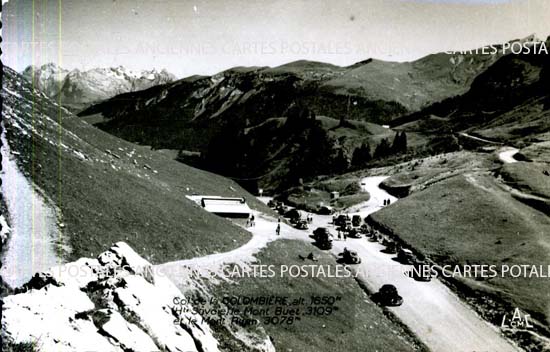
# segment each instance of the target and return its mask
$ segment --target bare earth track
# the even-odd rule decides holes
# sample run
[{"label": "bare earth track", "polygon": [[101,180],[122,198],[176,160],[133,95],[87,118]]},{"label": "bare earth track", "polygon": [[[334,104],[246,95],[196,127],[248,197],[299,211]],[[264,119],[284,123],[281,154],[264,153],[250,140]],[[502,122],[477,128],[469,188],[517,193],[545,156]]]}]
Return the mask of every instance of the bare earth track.
[{"label": "bare earth track", "polygon": [[[403,275],[407,268],[393,259],[393,255],[383,253],[381,244],[361,238],[335,241],[332,251],[336,257],[345,247],[357,251],[362,260],[361,264],[355,267],[357,278],[369,291],[375,292],[384,284],[390,283],[396,286],[404,301],[402,306],[389,309],[432,351],[491,351],[498,352],[519,350],[508,341],[494,328],[477,315],[440,281],[418,282]],[[270,242],[282,238],[286,238],[312,241],[307,234],[282,223],[281,235],[277,237],[275,230],[278,220],[261,214],[256,214],[257,225],[250,229],[254,237],[245,245],[232,251],[186,260],[170,262],[157,266],[165,273],[181,288],[186,286],[182,275],[190,268],[211,271],[220,271],[223,264],[235,263],[241,265],[247,265],[255,261],[255,255]],[[390,199],[394,203],[397,199],[378,187],[386,177],[366,177],[361,183],[363,190],[371,194],[369,201],[350,208],[350,214],[359,214],[363,217],[382,208],[383,200]],[[322,226],[334,229],[331,216],[313,215],[313,228]]]}]

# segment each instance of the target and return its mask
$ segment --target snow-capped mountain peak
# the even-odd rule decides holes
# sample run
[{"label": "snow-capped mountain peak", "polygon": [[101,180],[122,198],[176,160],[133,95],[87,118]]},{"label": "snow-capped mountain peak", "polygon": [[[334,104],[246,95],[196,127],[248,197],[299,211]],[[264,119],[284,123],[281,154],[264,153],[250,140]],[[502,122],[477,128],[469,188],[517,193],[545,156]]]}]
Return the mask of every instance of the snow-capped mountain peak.
[{"label": "snow-capped mountain peak", "polygon": [[23,76],[34,83],[36,87],[52,98],[60,99],[64,105],[80,108],[95,102],[107,99],[118,94],[146,89],[153,86],[173,81],[177,78],[164,69],[160,72],[155,69],[149,70],[131,70],[122,66],[106,68],[97,68],[81,71],[77,69],[69,70],[64,69],[53,63],[48,63],[39,67],[29,66],[22,72]]}]

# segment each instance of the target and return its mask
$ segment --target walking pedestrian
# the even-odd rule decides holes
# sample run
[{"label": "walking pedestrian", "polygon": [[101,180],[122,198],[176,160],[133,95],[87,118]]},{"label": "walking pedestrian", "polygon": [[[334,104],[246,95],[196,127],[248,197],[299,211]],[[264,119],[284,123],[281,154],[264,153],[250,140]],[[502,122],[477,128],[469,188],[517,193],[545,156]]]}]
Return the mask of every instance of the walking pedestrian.
[{"label": "walking pedestrian", "polygon": [[255,226],[255,219],[254,215],[251,215],[250,220],[250,226],[253,227]]},{"label": "walking pedestrian", "polygon": [[278,224],[276,230],[276,234],[279,235],[280,235],[281,228],[280,224]]}]

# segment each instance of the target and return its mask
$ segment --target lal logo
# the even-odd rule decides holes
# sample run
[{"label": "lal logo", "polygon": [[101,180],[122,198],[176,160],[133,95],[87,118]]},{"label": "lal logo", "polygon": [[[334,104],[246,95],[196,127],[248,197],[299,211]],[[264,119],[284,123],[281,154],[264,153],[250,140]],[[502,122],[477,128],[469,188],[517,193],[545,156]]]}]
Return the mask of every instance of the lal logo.
[{"label": "lal logo", "polygon": [[501,325],[501,328],[506,329],[526,328],[530,328],[534,326],[530,323],[530,314],[524,314],[518,309],[520,308],[515,308],[512,316],[510,318],[506,313],[503,317]]}]

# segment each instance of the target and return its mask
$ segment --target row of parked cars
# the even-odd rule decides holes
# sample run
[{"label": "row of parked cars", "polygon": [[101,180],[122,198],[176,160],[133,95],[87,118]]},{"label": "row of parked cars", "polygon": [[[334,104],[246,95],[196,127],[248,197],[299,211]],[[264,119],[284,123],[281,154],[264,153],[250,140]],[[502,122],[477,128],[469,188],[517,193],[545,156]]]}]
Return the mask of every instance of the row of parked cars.
[{"label": "row of parked cars", "polygon": [[[372,297],[375,302],[385,306],[400,306],[403,302],[403,298],[399,295],[396,286],[389,284],[385,284]],[[323,227],[318,227],[313,233],[313,237],[315,240],[318,247],[322,249],[332,249],[332,236],[327,228]],[[347,264],[357,264],[361,263],[361,259],[356,251],[350,250],[345,247],[343,253],[340,254],[342,261]]]},{"label": "row of parked cars", "polygon": [[[354,238],[366,237],[373,241],[377,241],[380,234],[365,223],[359,215],[338,214],[333,216],[333,224],[341,231],[345,233],[347,237]],[[393,241],[389,240],[385,240],[381,243],[385,246],[385,253],[397,255],[397,261],[406,265],[412,265],[414,270],[409,270],[408,276],[418,281],[430,281],[431,277],[425,274],[418,268],[424,263],[418,259],[410,249],[400,247]],[[289,207],[280,202],[271,201],[268,205],[273,208],[282,216],[289,219],[295,228],[306,230],[310,227],[307,219],[303,219],[301,212],[297,209]],[[372,297],[375,302],[385,306],[400,306],[403,302],[403,298],[399,294],[397,288],[391,284],[385,284]],[[332,235],[327,227],[319,227],[313,231],[312,237],[315,241],[316,246],[323,250],[328,250],[332,249],[333,234]],[[344,247],[344,251],[340,255],[342,262],[349,264],[357,264],[361,263],[361,259],[356,251],[350,250]]]},{"label": "row of parked cars", "polygon": [[307,220],[302,217],[302,213],[298,209],[287,206],[283,203],[279,201],[270,200],[267,205],[271,208],[275,210],[280,215],[286,218],[288,218],[291,223],[294,227],[298,229],[305,230],[309,229],[309,224]]},{"label": "row of parked cars", "polygon": [[342,214],[334,216],[333,217],[333,222],[336,226],[340,226],[359,227],[363,223],[363,219],[358,215],[354,215],[351,217],[347,214]]},{"label": "row of parked cars", "polygon": [[[282,202],[281,201],[269,200],[267,204],[270,208],[276,209],[277,211],[282,210],[278,213],[280,214],[291,209],[293,209],[287,206]],[[320,215],[331,215],[334,213],[334,209],[330,206],[325,205],[321,205],[312,211]]]},{"label": "row of parked cars", "polygon": [[410,277],[417,281],[422,281],[426,282],[431,280],[431,275],[427,271],[422,269],[425,264],[424,260],[418,257],[414,254],[412,250],[398,246],[395,242],[386,240],[382,243],[386,246],[384,252],[390,254],[396,254],[397,261],[403,264],[408,265],[412,265],[413,268],[406,274]]}]

